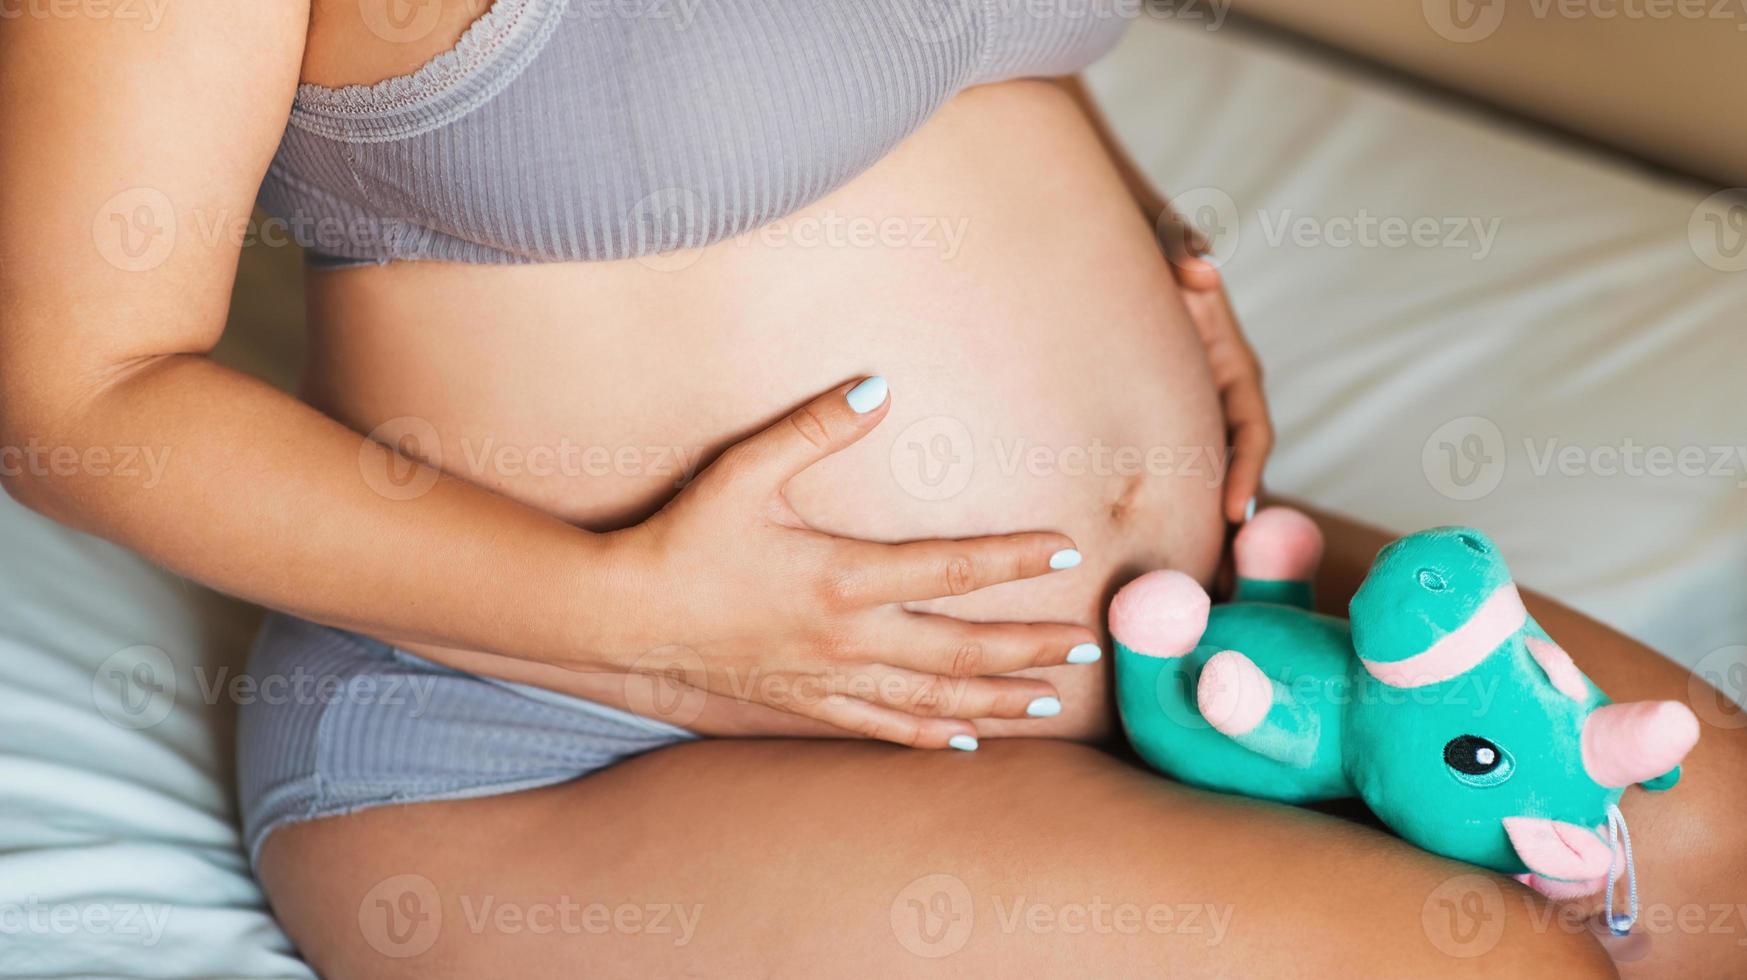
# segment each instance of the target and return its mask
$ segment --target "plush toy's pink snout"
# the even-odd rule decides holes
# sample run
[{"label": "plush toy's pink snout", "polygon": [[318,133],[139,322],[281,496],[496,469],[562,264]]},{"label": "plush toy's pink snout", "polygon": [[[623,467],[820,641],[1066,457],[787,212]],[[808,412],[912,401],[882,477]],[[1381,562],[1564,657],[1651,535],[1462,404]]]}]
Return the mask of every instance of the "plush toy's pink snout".
[{"label": "plush toy's pink snout", "polygon": [[1583,765],[1590,778],[1602,786],[1619,788],[1654,779],[1675,768],[1695,745],[1699,735],[1698,721],[1690,709],[1680,702],[1663,700],[1605,705],[1592,711],[1584,722],[1581,739]]},{"label": "plush toy's pink snout", "polygon": [[1179,571],[1161,570],[1147,573],[1124,586],[1112,600],[1109,612],[1110,630],[1117,640],[1135,652],[1165,658],[1182,656],[1194,648],[1206,629],[1210,603],[1207,593],[1193,578]]},{"label": "plush toy's pink snout", "polygon": [[1544,818],[1510,817],[1502,821],[1513,848],[1532,873],[1521,880],[1553,898],[1567,898],[1590,894],[1599,890],[1608,871],[1612,853],[1606,841],[1595,831],[1573,824]]}]

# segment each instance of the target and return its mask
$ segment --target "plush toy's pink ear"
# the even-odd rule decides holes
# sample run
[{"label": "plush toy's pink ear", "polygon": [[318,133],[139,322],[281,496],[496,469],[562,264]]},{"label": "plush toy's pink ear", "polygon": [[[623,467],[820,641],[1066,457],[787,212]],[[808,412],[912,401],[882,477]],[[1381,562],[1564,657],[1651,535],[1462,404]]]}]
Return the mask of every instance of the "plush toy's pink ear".
[{"label": "plush toy's pink ear", "polygon": [[1206,628],[1210,602],[1207,593],[1193,578],[1179,571],[1163,570],[1147,573],[1124,586],[1113,599],[1109,611],[1110,630],[1117,640],[1135,652],[1157,657],[1179,657],[1194,649]]},{"label": "plush toy's pink ear", "polygon": [[1236,573],[1242,578],[1270,581],[1306,581],[1312,578],[1321,560],[1324,544],[1320,530],[1311,519],[1299,511],[1285,507],[1269,507],[1256,514],[1242,526],[1233,543],[1233,554]]},{"label": "plush toy's pink ear", "polygon": [[1552,897],[1572,897],[1593,893],[1607,874],[1612,855],[1612,850],[1600,834],[1578,825],[1544,818],[1510,817],[1502,821],[1514,851],[1532,873],[1526,882]]}]

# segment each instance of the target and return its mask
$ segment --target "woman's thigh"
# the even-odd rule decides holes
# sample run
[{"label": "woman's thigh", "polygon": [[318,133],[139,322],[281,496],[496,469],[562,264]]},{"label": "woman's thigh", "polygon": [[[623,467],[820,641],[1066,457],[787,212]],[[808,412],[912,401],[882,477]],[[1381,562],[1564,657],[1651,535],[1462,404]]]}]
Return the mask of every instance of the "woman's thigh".
[{"label": "woman's thigh", "polygon": [[1553,970],[1605,975],[1608,961],[1585,931],[1559,928],[1539,899],[1510,881],[1427,855],[1378,832],[1323,814],[1188,790],[1089,747],[1062,742],[990,739],[978,753],[929,753],[869,743],[806,741],[710,741],[667,748],[559,787],[481,799],[380,809],[283,828],[266,844],[261,873],[278,914],[309,960],[329,978],[623,975],[627,974],[792,975],[1435,975]]}]

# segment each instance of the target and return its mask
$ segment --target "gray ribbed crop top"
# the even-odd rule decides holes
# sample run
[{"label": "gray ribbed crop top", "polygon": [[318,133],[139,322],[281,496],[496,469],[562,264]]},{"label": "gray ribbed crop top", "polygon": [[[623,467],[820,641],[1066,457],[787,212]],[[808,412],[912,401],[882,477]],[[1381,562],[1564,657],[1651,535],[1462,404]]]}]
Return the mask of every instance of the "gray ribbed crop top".
[{"label": "gray ribbed crop top", "polygon": [[1139,6],[1136,0],[496,0],[454,47],[416,72],[371,86],[299,87],[287,130],[261,189],[260,203],[325,265],[428,258],[477,264],[620,259],[709,244],[760,227],[821,197],[869,167],[964,87],[1016,77],[1070,74],[1111,48]]}]

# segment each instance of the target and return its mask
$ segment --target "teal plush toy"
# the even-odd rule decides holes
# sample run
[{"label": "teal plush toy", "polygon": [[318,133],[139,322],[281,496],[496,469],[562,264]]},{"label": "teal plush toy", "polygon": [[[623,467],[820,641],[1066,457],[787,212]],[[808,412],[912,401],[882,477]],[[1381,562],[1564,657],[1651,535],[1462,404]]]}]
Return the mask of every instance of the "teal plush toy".
[{"label": "teal plush toy", "polygon": [[1234,541],[1236,601],[1214,607],[1196,581],[1178,572],[1150,572],[1124,587],[1110,605],[1120,712],[1131,742],[1144,760],[1168,775],[1200,787],[1299,804],[1357,796],[1397,834],[1427,850],[1512,875],[1554,898],[1578,897],[1609,887],[1610,927],[1629,930],[1633,913],[1612,917],[1612,880],[1630,859],[1630,841],[1616,805],[1627,785],[1669,789],[1699,733],[1692,711],[1676,701],[1611,704],[1526,611],[1494,544],[1477,530],[1455,527],[1430,529],[1397,540],[1382,551],[1349,606],[1350,621],[1311,612],[1311,582],[1323,545],[1314,523],[1296,511],[1272,507],[1249,520]]}]

